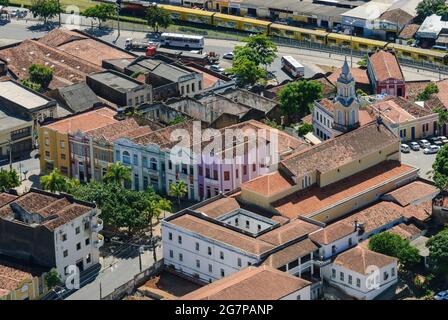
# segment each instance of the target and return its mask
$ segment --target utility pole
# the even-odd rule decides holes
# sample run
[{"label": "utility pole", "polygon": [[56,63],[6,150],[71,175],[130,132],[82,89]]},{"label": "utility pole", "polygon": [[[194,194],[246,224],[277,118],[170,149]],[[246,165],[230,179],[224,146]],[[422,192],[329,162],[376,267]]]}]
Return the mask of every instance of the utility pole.
[{"label": "utility pole", "polygon": [[117,16],[118,20],[117,18],[118,24],[118,32],[117,37],[115,41],[115,43],[117,42],[119,38],[121,33],[120,28],[120,14],[122,2],[122,0],[116,0],[117,10]]},{"label": "utility pole", "polygon": [[58,0],[58,18],[59,28],[61,28],[61,9],[60,0]]},{"label": "utility pole", "polygon": [[102,284],[100,280],[99,285],[99,291],[100,301],[102,298]]}]

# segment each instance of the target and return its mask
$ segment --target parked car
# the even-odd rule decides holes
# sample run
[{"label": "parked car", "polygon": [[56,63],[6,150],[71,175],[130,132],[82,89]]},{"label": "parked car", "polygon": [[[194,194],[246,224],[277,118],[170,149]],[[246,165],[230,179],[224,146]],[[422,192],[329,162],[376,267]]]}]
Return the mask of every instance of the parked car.
[{"label": "parked car", "polygon": [[211,65],[210,68],[210,70],[216,72],[220,73],[224,73],[225,71],[226,70],[218,65]]},{"label": "parked car", "polygon": [[440,147],[435,145],[431,145],[427,148],[426,148],[423,150],[424,154],[432,154],[437,153],[440,149]]},{"label": "parked car", "polygon": [[429,139],[431,144],[433,145],[437,145],[439,146],[443,145],[442,141],[440,141],[439,137],[432,137]]},{"label": "parked car", "polygon": [[434,300],[448,300],[448,290],[446,290],[438,293],[434,296]]},{"label": "parked car", "polygon": [[405,153],[409,153],[410,151],[410,147],[406,144],[401,144],[401,152]]},{"label": "parked car", "polygon": [[227,52],[229,53],[225,53],[223,56],[224,59],[233,60],[234,56],[234,53],[232,52]]},{"label": "parked car", "polygon": [[448,143],[448,138],[445,136],[439,136],[439,140],[444,144]]},{"label": "parked car", "polygon": [[419,140],[418,142],[421,148],[427,148],[431,146],[429,145],[431,145],[429,141],[425,139],[421,139],[423,140]]},{"label": "parked car", "polygon": [[420,150],[420,146],[417,142],[413,141],[415,142],[410,142],[409,145],[411,149],[415,151],[419,151]]}]

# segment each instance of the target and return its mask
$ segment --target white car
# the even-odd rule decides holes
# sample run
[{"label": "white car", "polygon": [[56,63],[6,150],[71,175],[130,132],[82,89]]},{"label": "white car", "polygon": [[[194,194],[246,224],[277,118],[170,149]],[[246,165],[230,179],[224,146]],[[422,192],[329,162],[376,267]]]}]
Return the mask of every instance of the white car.
[{"label": "white car", "polygon": [[226,70],[218,65],[211,65],[210,68],[210,70],[215,72],[222,73]]},{"label": "white car", "polygon": [[437,153],[440,149],[440,147],[435,145],[433,145],[429,146],[430,147],[424,149],[423,152],[425,154],[432,154]]},{"label": "white car", "polygon": [[401,144],[401,152],[405,153],[409,153],[410,151],[410,147],[406,144]]},{"label": "white car", "polygon": [[416,142],[410,142],[409,145],[411,149],[415,151],[419,151],[420,149],[420,145]]},{"label": "white car", "polygon": [[448,143],[448,138],[445,136],[439,136],[439,141],[440,141],[444,144]]},{"label": "white car", "polygon": [[233,60],[234,56],[233,52],[227,52],[229,53],[225,53],[223,56],[224,59]]},{"label": "white car", "polygon": [[418,142],[421,148],[427,148],[431,146],[431,145],[428,140],[424,139],[423,139],[419,141]]}]

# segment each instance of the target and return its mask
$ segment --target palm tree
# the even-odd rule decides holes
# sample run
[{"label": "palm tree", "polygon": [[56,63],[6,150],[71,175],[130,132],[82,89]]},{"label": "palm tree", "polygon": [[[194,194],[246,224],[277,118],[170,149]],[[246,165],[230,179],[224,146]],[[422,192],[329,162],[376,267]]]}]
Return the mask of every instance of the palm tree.
[{"label": "palm tree", "polygon": [[177,198],[178,205],[178,209],[180,208],[180,204],[181,198],[185,196],[187,193],[187,187],[184,181],[181,180],[174,184],[171,184],[169,187],[169,195]]},{"label": "palm tree", "polygon": [[66,177],[65,177],[58,172],[58,169],[54,169],[49,175],[43,176],[40,178],[40,182],[41,186],[44,190],[48,190],[55,194],[56,191],[61,192],[68,190],[67,189],[67,181]]},{"label": "palm tree", "polygon": [[75,188],[80,185],[80,181],[77,179],[67,179],[66,182],[66,192],[71,193],[72,193]]},{"label": "palm tree", "polygon": [[104,184],[105,183],[114,183],[122,185],[126,182],[130,182],[131,180],[131,169],[125,166],[120,162],[119,161],[112,164],[112,165],[108,167],[107,172],[103,179]]}]

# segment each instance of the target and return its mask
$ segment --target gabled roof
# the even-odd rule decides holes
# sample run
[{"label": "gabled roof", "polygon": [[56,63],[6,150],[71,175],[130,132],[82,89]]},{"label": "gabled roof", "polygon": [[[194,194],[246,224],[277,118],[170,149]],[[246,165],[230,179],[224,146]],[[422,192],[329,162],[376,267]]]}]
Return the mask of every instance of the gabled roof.
[{"label": "gabled roof", "polygon": [[275,252],[270,254],[262,264],[262,265],[271,267],[276,269],[281,267],[292,261],[296,260],[300,257],[302,257],[312,253],[319,248],[309,239],[304,239]]},{"label": "gabled roof", "polygon": [[266,266],[256,267],[251,266],[205,286],[194,291],[182,297],[181,300],[274,300],[278,300],[310,285],[311,283],[305,280],[274,269]]},{"label": "gabled roof", "polygon": [[431,184],[420,181],[414,181],[401,187],[384,195],[387,198],[391,198],[395,202],[403,207],[407,206],[407,205],[419,202],[422,199],[429,200],[437,195],[439,192],[438,188]]},{"label": "gabled roof", "polygon": [[78,83],[58,89],[60,95],[63,100],[62,103],[68,107],[72,112],[77,113],[83,112],[88,110],[92,108],[95,104],[100,102],[100,100],[85,82]]},{"label": "gabled roof", "polygon": [[373,270],[371,270],[372,266],[380,268],[393,264],[397,264],[397,259],[393,257],[374,252],[359,245],[342,253],[337,256],[333,263],[334,264],[355,272],[359,274],[365,275],[369,275]]},{"label": "gabled roof", "polygon": [[393,53],[383,50],[379,50],[378,52],[373,53],[368,56],[369,61],[369,65],[373,71],[376,81],[384,81],[388,79],[393,79],[400,80],[404,81],[404,76],[398,61],[396,57]]},{"label": "gabled roof", "polygon": [[311,240],[321,245],[327,245],[345,237],[355,232],[355,227],[351,224],[343,222],[337,222],[327,226],[317,231],[310,234],[309,237]]}]

